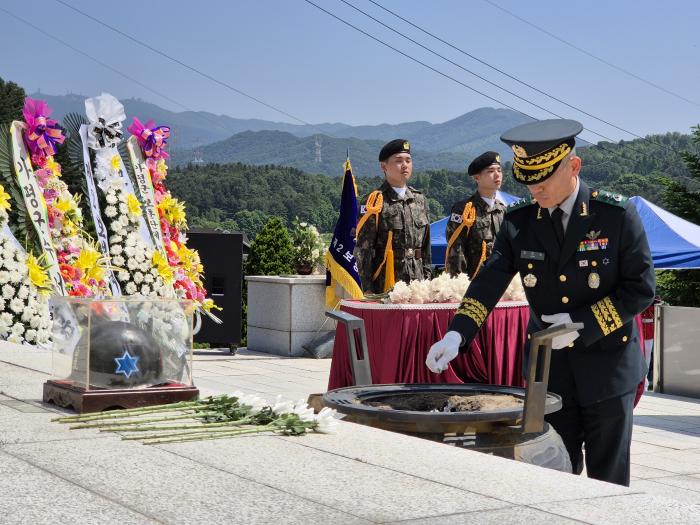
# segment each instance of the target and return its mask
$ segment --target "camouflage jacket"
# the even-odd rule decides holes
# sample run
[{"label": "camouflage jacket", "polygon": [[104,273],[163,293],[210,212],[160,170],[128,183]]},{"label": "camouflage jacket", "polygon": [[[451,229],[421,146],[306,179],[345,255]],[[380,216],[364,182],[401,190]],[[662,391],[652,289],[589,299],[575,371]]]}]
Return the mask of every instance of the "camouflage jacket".
[{"label": "camouflage jacket", "polygon": [[446,228],[446,240],[448,244],[452,235],[462,223],[462,214],[467,203],[471,202],[476,211],[476,219],[469,231],[465,226],[454,243],[445,261],[450,274],[454,276],[460,273],[467,273],[470,279],[474,276],[481,258],[483,242],[486,242],[486,257],[490,256],[496,235],[503,221],[506,206],[497,199],[493,209],[489,210],[487,203],[482,199],[477,191],[469,199],[457,202],[452,207],[449,219]]},{"label": "camouflage jacket", "polygon": [[[373,217],[369,216],[357,236],[355,254],[363,291],[371,293],[380,293],[384,291],[384,268],[374,280],[373,275],[381,264],[384,258],[389,231],[393,232],[392,248],[394,253],[394,270],[396,283],[401,280],[408,282],[415,279],[431,278],[430,228],[426,198],[421,192],[411,187],[407,188],[404,198],[400,197],[386,181],[378,189],[383,195],[383,204],[378,221]],[[363,200],[360,209],[360,219],[366,212],[367,195]]]}]

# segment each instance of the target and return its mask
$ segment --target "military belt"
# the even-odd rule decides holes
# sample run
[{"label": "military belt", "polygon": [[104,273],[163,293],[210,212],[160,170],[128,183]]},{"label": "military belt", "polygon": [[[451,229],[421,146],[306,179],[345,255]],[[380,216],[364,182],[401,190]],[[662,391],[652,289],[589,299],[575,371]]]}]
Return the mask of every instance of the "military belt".
[{"label": "military belt", "polygon": [[402,250],[398,249],[395,250],[395,258],[418,259],[422,259],[422,252],[421,248],[407,248]]}]

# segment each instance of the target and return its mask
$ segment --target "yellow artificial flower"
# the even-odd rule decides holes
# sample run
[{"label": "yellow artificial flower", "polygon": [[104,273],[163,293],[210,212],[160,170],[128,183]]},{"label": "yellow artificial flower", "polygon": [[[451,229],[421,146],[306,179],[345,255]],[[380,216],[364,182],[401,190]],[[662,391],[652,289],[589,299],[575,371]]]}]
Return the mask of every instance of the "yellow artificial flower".
[{"label": "yellow artificial flower", "polygon": [[47,169],[51,171],[54,175],[54,176],[59,177],[61,176],[61,172],[60,165],[56,162],[55,161],[52,156],[48,156],[46,159],[45,165],[45,169]]},{"label": "yellow artificial flower", "polygon": [[170,194],[167,194],[157,206],[165,218],[172,224],[179,228],[187,228],[186,219],[185,204],[173,198]]},{"label": "yellow artificial flower", "polygon": [[130,193],[127,197],[127,202],[128,208],[130,215],[135,216],[139,216],[141,213],[141,205],[137,198],[134,194]]},{"label": "yellow artificial flower", "polygon": [[152,258],[152,262],[153,266],[157,271],[160,276],[164,282],[169,283],[173,282],[174,276],[173,271],[168,262],[167,258],[159,251],[154,251]]},{"label": "yellow artificial flower", "polygon": [[62,228],[65,235],[69,237],[76,235],[78,231],[76,224],[69,220],[65,220],[63,224]]},{"label": "yellow artificial flower", "polygon": [[180,260],[180,264],[188,278],[196,284],[202,286],[201,274],[203,271],[203,265],[201,264],[199,255],[197,251],[189,249],[184,245],[181,245],[176,251],[177,255]]},{"label": "yellow artificial flower", "polygon": [[87,247],[82,248],[74,265],[83,272],[82,282],[87,283],[90,279],[94,279],[99,282],[105,279],[105,269],[101,264],[102,260],[102,256],[95,248],[87,246]]},{"label": "yellow artificial flower", "polygon": [[121,166],[120,160],[121,160],[119,155],[116,154],[112,156],[111,161],[111,166],[112,170],[119,171]]},{"label": "yellow artificial flower", "polygon": [[93,279],[99,283],[105,279],[105,269],[98,265],[93,266],[95,267],[90,268],[86,274],[84,275],[83,279],[86,283],[91,279]]},{"label": "yellow artificial flower", "polygon": [[80,252],[75,264],[75,266],[85,272],[91,268],[96,265],[100,257],[100,253],[96,250],[90,247],[84,247]]},{"label": "yellow artificial flower", "polygon": [[162,159],[161,159],[157,162],[156,166],[156,170],[160,175],[165,176],[167,173],[167,166],[164,160]]},{"label": "yellow artificial flower", "polygon": [[10,200],[11,198],[9,194],[5,192],[4,188],[1,184],[0,187],[0,209],[8,210],[8,212],[11,208]]},{"label": "yellow artificial flower", "polygon": [[42,293],[49,293],[51,289],[51,282],[47,270],[48,266],[41,263],[41,258],[36,258],[33,254],[29,254],[26,261],[28,271],[28,275],[31,281],[38,290]]},{"label": "yellow artificial flower", "polygon": [[205,311],[209,312],[214,309],[216,310],[223,311],[223,308],[220,307],[216,305],[212,299],[208,298],[203,301],[202,306],[202,307]]},{"label": "yellow artificial flower", "polygon": [[60,211],[65,214],[76,209],[76,202],[72,199],[65,199],[59,197],[54,203],[54,207]]}]

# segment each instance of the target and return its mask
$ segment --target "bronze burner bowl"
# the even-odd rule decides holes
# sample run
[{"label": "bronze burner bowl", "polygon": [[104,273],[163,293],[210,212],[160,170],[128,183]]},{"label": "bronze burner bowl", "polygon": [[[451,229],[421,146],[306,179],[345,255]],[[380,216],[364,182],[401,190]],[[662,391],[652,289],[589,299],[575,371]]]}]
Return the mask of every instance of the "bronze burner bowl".
[{"label": "bronze burner bowl", "polygon": [[[344,387],[327,392],[323,395],[323,404],[347,415],[347,419],[363,424],[388,430],[414,434],[440,434],[478,432],[487,432],[496,428],[518,425],[522,420],[523,406],[502,409],[461,412],[436,412],[409,410],[393,410],[369,405],[370,402],[380,402],[393,396],[413,396],[417,394],[435,393],[464,396],[480,394],[509,395],[524,401],[526,392],[525,388],[478,384],[385,384]],[[545,401],[544,413],[548,414],[558,410],[562,407],[561,397],[548,392]]]},{"label": "bronze burner bowl", "polygon": [[[559,435],[546,422],[542,422],[542,432],[523,433],[521,426],[526,393],[524,388],[477,384],[387,384],[344,387],[323,394],[323,404],[347,415],[345,420],[383,429],[416,436],[498,456],[566,472],[571,472],[571,465],[568,454]],[[510,395],[523,402],[520,406],[509,408],[455,412],[389,409],[368,404],[376,402],[383,403],[401,396],[415,396],[419,394],[437,394],[465,396],[480,395]],[[561,397],[552,393],[545,393],[543,414],[549,414],[562,408]]]}]

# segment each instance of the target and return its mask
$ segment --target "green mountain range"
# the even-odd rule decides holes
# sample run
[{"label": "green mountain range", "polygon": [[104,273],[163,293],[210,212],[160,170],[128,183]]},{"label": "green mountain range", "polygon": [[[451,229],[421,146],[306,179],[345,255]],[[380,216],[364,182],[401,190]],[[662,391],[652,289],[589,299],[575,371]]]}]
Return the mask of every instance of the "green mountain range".
[{"label": "green mountain range", "polygon": [[[523,115],[508,109],[480,108],[445,122],[435,124],[423,121],[388,124],[353,126],[341,123],[325,123],[310,125],[300,125],[254,119],[241,119],[199,111],[174,112],[140,99],[128,98],[121,101],[124,105],[128,124],[134,115],[144,122],[152,119],[159,125],[171,126],[170,148],[174,153],[174,160],[182,165],[201,157],[206,162],[246,162],[291,165],[305,170],[334,174],[338,161],[342,165],[347,148],[357,153],[358,166],[367,159],[375,159],[381,144],[395,138],[405,138],[410,141],[417,152],[434,153],[435,157],[426,157],[423,168],[442,167],[462,167],[469,159],[488,149],[508,153],[507,149],[498,138],[504,130],[529,120]],[[54,111],[52,117],[61,121],[66,114],[73,112],[84,114],[84,96],[72,94],[58,96],[35,92],[32,97],[45,100]],[[246,132],[283,132],[302,140],[295,142],[281,136],[266,134],[231,137]],[[320,141],[321,163],[316,161],[316,136]],[[270,149],[277,142],[279,147],[289,147],[290,151]],[[313,166],[314,162],[322,165],[327,160],[332,168]],[[264,161],[254,160],[264,154],[268,156]],[[354,140],[369,141],[364,146]],[[455,157],[437,155],[455,153]]]}]

